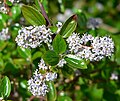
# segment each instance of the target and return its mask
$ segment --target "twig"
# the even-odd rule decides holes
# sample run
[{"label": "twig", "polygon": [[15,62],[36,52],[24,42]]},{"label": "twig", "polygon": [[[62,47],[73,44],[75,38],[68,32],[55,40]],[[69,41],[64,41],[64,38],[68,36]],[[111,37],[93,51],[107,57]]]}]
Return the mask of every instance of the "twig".
[{"label": "twig", "polygon": [[112,33],[118,33],[119,31],[119,29],[113,27],[106,24],[102,24],[100,27],[103,29],[107,30]]},{"label": "twig", "polygon": [[46,101],[46,99],[42,96],[38,97],[34,96],[31,96],[28,101],[31,101],[35,98],[39,98],[40,100],[41,101]]},{"label": "twig", "polygon": [[39,5],[42,13],[43,15],[46,19],[48,23],[48,26],[51,26],[51,24],[48,17],[42,4],[39,0],[38,1]]}]

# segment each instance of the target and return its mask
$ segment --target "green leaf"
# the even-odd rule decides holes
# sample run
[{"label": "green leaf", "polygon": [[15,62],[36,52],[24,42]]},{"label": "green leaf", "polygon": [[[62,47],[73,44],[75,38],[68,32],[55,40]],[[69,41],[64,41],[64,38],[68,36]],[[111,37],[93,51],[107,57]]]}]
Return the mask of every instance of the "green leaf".
[{"label": "green leaf", "polygon": [[24,5],[22,7],[22,11],[23,15],[28,22],[33,25],[43,25],[44,24],[45,26],[46,22],[42,14],[34,8],[32,6]]},{"label": "green leaf", "polygon": [[4,62],[1,56],[0,57],[0,72],[4,70]]},{"label": "green leaf", "polygon": [[78,10],[76,14],[77,14],[77,18],[78,26],[81,28],[86,28],[87,19],[84,13],[80,10]]},{"label": "green leaf", "polygon": [[32,60],[34,60],[41,57],[42,56],[42,52],[38,52],[40,51],[36,52],[33,54]]},{"label": "green leaf", "polygon": [[69,54],[68,56],[67,54],[67,57],[65,59],[69,65],[75,68],[83,69],[87,69],[87,66],[84,60],[80,58],[79,58],[74,55]]},{"label": "green leaf", "polygon": [[45,53],[43,57],[44,61],[50,65],[52,66],[56,65],[59,61],[59,55],[57,54],[53,51],[50,50],[46,52]]},{"label": "green leaf", "polygon": [[66,96],[58,96],[57,101],[72,101],[72,99],[70,97]]},{"label": "green leaf", "polygon": [[35,0],[35,3],[37,7],[37,9],[40,9],[40,6],[38,1],[40,1],[42,4],[47,14],[48,12],[48,0]]},{"label": "green leaf", "polygon": [[30,61],[31,57],[31,50],[26,48],[18,47],[17,46],[17,50],[20,56],[26,59],[29,59]]},{"label": "green leaf", "polygon": [[4,49],[8,44],[8,42],[2,41],[0,41],[0,51],[3,51]]},{"label": "green leaf", "polygon": [[120,35],[112,35],[112,37],[114,41],[115,45],[115,50],[116,48],[114,55],[115,53],[115,61],[118,62],[116,63],[120,65]]},{"label": "green leaf", "polygon": [[55,33],[56,33],[58,29],[57,26],[51,26],[49,27],[52,32]]},{"label": "green leaf", "polygon": [[11,9],[12,14],[12,18],[15,20],[21,13],[21,9],[20,6],[16,5],[17,6],[13,6]]},{"label": "green leaf", "polygon": [[102,89],[98,89],[96,85],[93,86],[88,89],[90,96],[91,101],[101,101],[103,97],[103,89],[101,88]]},{"label": "green leaf", "polygon": [[64,37],[62,38],[66,38],[69,37],[72,33],[73,32],[75,31],[77,24],[76,18],[77,20],[76,15],[74,15],[70,17],[63,25],[60,31],[60,34]]},{"label": "green leaf", "polygon": [[8,0],[6,0],[6,4],[9,6],[12,6],[12,2]]},{"label": "green leaf", "polygon": [[49,92],[47,94],[47,100],[50,101],[56,101],[57,96],[56,91],[56,89],[53,82],[49,81],[51,82],[47,82],[48,88],[49,88]]},{"label": "green leaf", "polygon": [[5,99],[10,95],[11,89],[11,84],[9,79],[6,75],[2,80],[0,86],[0,95]]},{"label": "green leaf", "polygon": [[66,65],[64,65],[62,69],[61,68],[62,73],[64,76],[64,77],[68,78],[72,78],[74,74],[74,70],[68,66]]},{"label": "green leaf", "polygon": [[65,41],[60,34],[57,34],[53,41],[53,43],[52,43],[54,51],[58,53],[59,54],[61,54],[65,52],[66,50],[66,46],[67,48],[66,43]]},{"label": "green leaf", "polygon": [[22,58],[16,58],[18,59],[13,59],[13,63],[16,65],[27,65],[31,63],[27,62],[26,61],[26,60]]}]

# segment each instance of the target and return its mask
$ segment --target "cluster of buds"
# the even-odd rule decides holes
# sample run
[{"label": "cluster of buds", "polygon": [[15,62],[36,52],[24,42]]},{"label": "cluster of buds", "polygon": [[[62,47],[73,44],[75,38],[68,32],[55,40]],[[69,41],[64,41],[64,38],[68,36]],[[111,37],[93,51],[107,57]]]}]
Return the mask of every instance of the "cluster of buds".
[{"label": "cluster of buds", "polygon": [[51,35],[53,34],[49,28],[48,28],[44,25],[40,26],[34,26],[24,27],[20,30],[19,31],[17,36],[15,40],[18,45],[18,46],[26,48],[36,48],[37,46],[41,46],[42,42],[47,43],[51,43],[52,41],[52,36]]},{"label": "cluster of buds", "polygon": [[86,34],[84,34],[81,38],[80,35],[77,33],[73,33],[72,35],[68,37],[67,41],[70,51],[71,52],[75,54],[77,56],[81,58],[86,59],[92,61],[98,61],[102,59],[106,56],[108,57],[111,56],[114,51],[114,43],[111,38],[106,36],[104,37],[93,37],[92,35]]},{"label": "cluster of buds", "polygon": [[10,34],[9,36],[8,28],[3,28],[1,32],[0,33],[0,40],[6,40],[10,39]]},{"label": "cluster of buds", "polygon": [[49,89],[47,84],[45,83],[48,81],[52,81],[57,78],[57,75],[54,71],[54,73],[50,71],[50,66],[47,66],[44,61],[45,60],[41,59],[39,65],[38,63],[39,69],[36,69],[34,73],[33,77],[28,80],[28,90],[35,96],[42,96],[40,95],[45,96],[48,91],[49,93]]}]

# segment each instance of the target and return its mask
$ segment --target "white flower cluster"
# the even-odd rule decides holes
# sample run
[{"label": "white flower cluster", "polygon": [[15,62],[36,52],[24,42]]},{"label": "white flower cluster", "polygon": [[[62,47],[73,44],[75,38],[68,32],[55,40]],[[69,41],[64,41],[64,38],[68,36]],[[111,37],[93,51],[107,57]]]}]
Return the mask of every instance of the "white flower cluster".
[{"label": "white flower cluster", "polygon": [[[39,64],[38,63],[39,69],[36,69],[34,73],[33,77],[28,80],[28,90],[35,96],[42,96],[40,95],[45,96],[48,91],[49,93],[49,89],[47,83],[46,85],[46,81],[52,81],[57,78],[57,74],[49,71],[47,71],[51,68],[47,66],[46,66],[44,61],[42,58]],[[42,73],[40,72],[41,70],[45,72],[46,73]]]},{"label": "white flower cluster", "polygon": [[69,36],[67,40],[66,40],[69,45],[69,49],[71,49],[69,51],[76,53],[77,53],[80,47],[80,38],[77,33],[74,33],[70,36]]},{"label": "white flower cluster", "polygon": [[66,59],[61,59],[57,65],[59,67],[63,67],[64,65],[64,64],[68,63],[64,60]]},{"label": "white flower cluster", "polygon": [[6,28],[2,29],[2,31],[0,33],[0,40],[6,40],[10,39],[10,36],[8,32],[8,28]]},{"label": "white flower cluster", "polygon": [[98,18],[90,18],[87,23],[87,28],[95,30],[93,29],[98,28],[99,28],[99,27],[102,23],[102,19]]},{"label": "white flower cluster", "polygon": [[91,61],[98,61],[102,59],[106,56],[111,56],[114,51],[114,43],[110,37],[93,37],[92,35],[86,34],[84,34],[81,38],[80,35],[77,33],[73,33],[72,35],[68,37],[67,41],[70,51],[70,52],[74,53],[77,56],[81,58],[88,59]]},{"label": "white flower cluster", "polygon": [[17,36],[15,40],[18,45],[25,48],[31,47],[32,48],[36,48],[37,46],[41,46],[42,42],[47,43],[51,43],[52,42],[52,38],[51,35],[53,34],[49,28],[48,28],[44,25],[40,26],[34,26],[24,27],[20,30],[19,31]]}]

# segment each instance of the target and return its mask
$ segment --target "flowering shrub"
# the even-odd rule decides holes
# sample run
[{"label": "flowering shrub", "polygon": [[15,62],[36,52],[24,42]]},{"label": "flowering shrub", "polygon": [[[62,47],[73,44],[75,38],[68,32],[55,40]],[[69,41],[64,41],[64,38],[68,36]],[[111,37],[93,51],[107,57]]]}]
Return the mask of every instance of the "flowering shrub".
[{"label": "flowering shrub", "polygon": [[[110,20],[104,17],[105,9],[104,7],[108,7],[106,12],[110,11],[106,1],[102,2],[95,2],[95,8],[91,7],[92,1],[87,1],[90,3],[86,3],[85,1],[74,0],[76,1],[69,0],[65,1],[63,0],[22,0],[18,1],[14,0],[2,0],[0,8],[0,47],[0,73],[1,71],[0,78],[1,76],[0,85],[0,100],[5,100],[10,99],[10,101],[75,101],[119,101],[120,97],[119,76],[120,56],[119,52],[120,48],[119,35],[119,30],[116,25],[111,26],[108,21],[113,21],[114,17],[114,14],[118,14],[118,12],[110,12],[113,14]],[[80,9],[76,5],[83,2]],[[112,1],[108,2],[112,5],[113,3]],[[107,6],[103,6],[105,2]],[[119,7],[115,8],[119,11]],[[99,14],[101,18],[97,18]],[[118,18],[116,16],[116,24]],[[67,3],[69,1],[69,6]],[[75,7],[72,5],[75,4]],[[104,24],[106,23],[110,25]],[[55,10],[60,9],[57,11]]]}]

